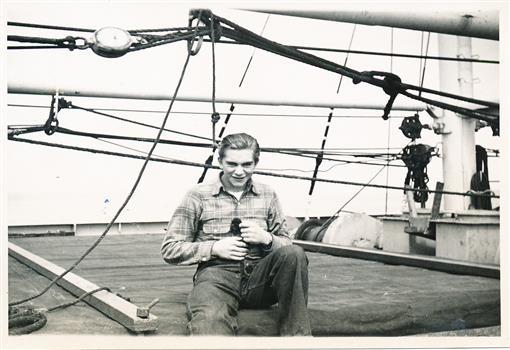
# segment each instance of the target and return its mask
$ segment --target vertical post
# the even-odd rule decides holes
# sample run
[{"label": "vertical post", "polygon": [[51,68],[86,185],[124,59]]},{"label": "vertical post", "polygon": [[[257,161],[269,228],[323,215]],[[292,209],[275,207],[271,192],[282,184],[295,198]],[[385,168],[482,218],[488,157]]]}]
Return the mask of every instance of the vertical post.
[{"label": "vertical post", "polygon": [[[464,146],[462,154],[462,158],[464,182],[464,191],[469,190],[471,179],[476,171],[476,143],[475,138],[476,120],[472,118],[461,117],[462,133],[462,141]],[[458,62],[459,72],[459,91],[461,95],[468,97],[473,97],[473,77],[472,62]],[[457,36],[459,57],[472,58],[472,41],[471,37]],[[466,196],[464,198],[464,209],[469,209],[471,202],[470,197]]]},{"label": "vertical post", "polygon": [[[476,169],[475,158],[475,121],[458,115],[450,111],[443,110],[442,116],[445,127],[442,137],[443,151],[443,178],[445,191],[467,192],[470,188],[470,180]],[[473,96],[471,64],[440,61],[439,66],[439,74],[440,90],[469,97]],[[449,35],[438,34],[439,56],[456,56],[471,57],[471,38],[457,37]],[[469,197],[444,195],[444,210],[456,212],[469,209]]]}]

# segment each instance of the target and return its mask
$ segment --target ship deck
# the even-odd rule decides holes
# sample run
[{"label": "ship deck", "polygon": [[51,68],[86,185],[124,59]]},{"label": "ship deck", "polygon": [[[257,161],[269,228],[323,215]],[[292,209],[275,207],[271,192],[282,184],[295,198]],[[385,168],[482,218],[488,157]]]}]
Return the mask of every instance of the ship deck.
[{"label": "ship deck", "polygon": [[[493,335],[500,335],[500,279],[452,274],[407,266],[382,264],[378,262],[332,256],[326,254],[306,252],[309,258],[309,308],[314,336],[397,336],[444,332],[448,334],[473,334],[465,330],[487,327]],[[160,301],[151,311],[159,320],[159,329],[149,335],[186,335],[186,298],[192,286],[193,266],[173,266],[165,263],[159,254],[162,235],[109,235],[73,272],[98,285],[107,287],[139,306],[145,305],[157,297]],[[48,313],[48,324],[33,334],[127,335],[133,335],[119,324],[86,304],[80,303],[68,308]],[[96,237],[65,236],[53,237],[10,238],[9,241],[67,269],[92,243]],[[48,284],[49,280],[9,256],[9,300],[14,301],[34,294]],[[278,336],[277,313],[275,307],[263,310],[241,310],[239,317],[239,335]],[[51,306],[73,300],[74,296],[55,285],[44,295],[28,303],[37,308]],[[473,333],[486,336],[485,332]]]}]

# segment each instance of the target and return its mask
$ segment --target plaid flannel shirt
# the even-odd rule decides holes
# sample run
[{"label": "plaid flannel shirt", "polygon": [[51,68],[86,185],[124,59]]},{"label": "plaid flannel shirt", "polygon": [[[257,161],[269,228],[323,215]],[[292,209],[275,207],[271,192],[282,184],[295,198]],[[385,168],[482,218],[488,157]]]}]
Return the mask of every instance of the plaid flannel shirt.
[{"label": "plaid flannel shirt", "polygon": [[269,186],[250,180],[239,200],[229,193],[225,191],[219,177],[214,183],[197,185],[189,191],[175,211],[168,225],[166,234],[162,242],[161,251],[164,260],[169,263],[181,265],[189,265],[210,260],[213,242],[232,235],[230,228],[232,218],[254,221],[272,235],[272,243],[268,248],[261,245],[250,245],[250,251],[247,258],[257,259],[266,255],[272,250],[291,244],[284,217],[277,195]]}]

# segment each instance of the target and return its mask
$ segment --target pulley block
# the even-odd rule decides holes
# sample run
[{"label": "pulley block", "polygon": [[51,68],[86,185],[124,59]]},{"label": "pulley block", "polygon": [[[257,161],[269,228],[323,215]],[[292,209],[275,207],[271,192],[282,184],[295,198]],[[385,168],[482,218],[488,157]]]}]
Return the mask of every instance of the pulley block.
[{"label": "pulley block", "polygon": [[409,117],[405,117],[402,121],[401,125],[399,128],[406,137],[411,139],[414,140],[417,138],[421,138],[421,130],[424,128],[419,119],[418,113],[413,116]]},{"label": "pulley block", "polygon": [[90,40],[92,50],[97,54],[103,57],[112,58],[120,57],[126,54],[129,50],[133,42],[133,40],[129,32],[123,29],[115,27],[104,27],[94,32],[93,36]]}]

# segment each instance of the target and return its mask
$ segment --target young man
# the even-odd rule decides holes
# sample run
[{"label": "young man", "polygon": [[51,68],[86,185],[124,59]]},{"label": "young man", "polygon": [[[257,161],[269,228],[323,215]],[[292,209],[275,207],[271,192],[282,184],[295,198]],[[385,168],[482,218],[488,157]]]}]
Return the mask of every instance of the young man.
[{"label": "young man", "polygon": [[285,220],[276,194],[269,186],[252,181],[252,175],[259,160],[260,150],[256,139],[246,133],[227,135],[222,141],[219,148],[219,161],[222,171],[216,181],[210,184],[199,184],[189,191],[175,211],[170,221],[161,249],[163,257],[168,263],[186,265],[198,263],[198,267],[193,279],[194,285],[188,299],[188,329],[192,335],[235,335],[237,331],[237,317],[239,308],[265,308],[278,302],[280,334],[285,336],[298,335],[312,335],[306,306],[308,286],[308,261],[302,248],[292,244],[288,236]]}]

